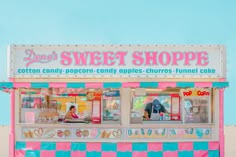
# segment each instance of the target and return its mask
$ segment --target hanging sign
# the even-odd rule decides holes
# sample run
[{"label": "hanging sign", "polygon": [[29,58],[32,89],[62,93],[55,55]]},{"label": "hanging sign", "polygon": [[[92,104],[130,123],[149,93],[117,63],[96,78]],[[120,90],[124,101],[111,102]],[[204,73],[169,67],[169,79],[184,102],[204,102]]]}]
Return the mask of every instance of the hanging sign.
[{"label": "hanging sign", "polygon": [[181,96],[188,97],[196,96],[203,97],[210,96],[210,90],[206,89],[191,88],[187,89],[181,89],[180,94]]}]

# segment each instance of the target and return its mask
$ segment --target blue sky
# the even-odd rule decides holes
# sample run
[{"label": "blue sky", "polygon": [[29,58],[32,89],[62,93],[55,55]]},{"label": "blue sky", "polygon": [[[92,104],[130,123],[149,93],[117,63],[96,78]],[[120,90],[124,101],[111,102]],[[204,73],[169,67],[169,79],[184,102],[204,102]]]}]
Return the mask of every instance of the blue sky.
[{"label": "blue sky", "polygon": [[[94,0],[83,0],[57,1],[53,0],[47,1],[38,0],[6,1],[0,0],[0,81],[7,80],[7,61],[6,56],[7,45],[12,44],[224,44],[227,48],[227,76],[231,86],[225,90],[225,124],[236,124],[236,118],[234,118],[236,107],[234,103],[236,84],[234,81],[236,77],[236,70],[232,70],[236,65],[234,58],[236,58],[236,23],[235,19],[236,11],[236,1],[232,0],[180,0],[176,1],[170,0],[117,0],[119,1],[105,0],[96,1]],[[0,124],[10,124],[10,119],[9,96],[4,93],[0,93],[1,107],[1,113]]]}]

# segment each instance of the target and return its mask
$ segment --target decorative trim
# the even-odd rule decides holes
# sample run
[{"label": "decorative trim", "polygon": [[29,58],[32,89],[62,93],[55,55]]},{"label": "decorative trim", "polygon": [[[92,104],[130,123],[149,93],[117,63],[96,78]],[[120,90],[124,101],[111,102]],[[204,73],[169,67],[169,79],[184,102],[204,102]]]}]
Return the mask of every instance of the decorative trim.
[{"label": "decorative trim", "polygon": [[64,82],[60,82],[56,83],[52,82],[0,82],[0,90],[15,88],[51,88],[49,87],[56,88],[123,88],[161,88],[163,89],[169,87],[191,88],[195,87],[199,87],[204,88],[204,87],[221,88],[229,87],[229,83],[227,82],[84,82],[67,82],[69,83]]}]

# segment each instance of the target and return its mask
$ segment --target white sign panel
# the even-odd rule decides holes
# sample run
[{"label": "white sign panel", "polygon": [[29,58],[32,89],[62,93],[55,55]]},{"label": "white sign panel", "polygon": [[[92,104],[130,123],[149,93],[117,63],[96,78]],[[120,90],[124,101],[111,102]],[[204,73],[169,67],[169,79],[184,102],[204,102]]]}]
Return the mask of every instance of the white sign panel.
[{"label": "white sign panel", "polygon": [[71,45],[67,46],[63,45],[51,45],[41,46],[37,45],[23,46],[10,46],[9,53],[10,57],[9,64],[9,76],[12,78],[59,78],[89,78],[104,78],[135,77],[144,78],[148,77],[163,78],[225,78],[225,47],[218,45],[148,45]]}]

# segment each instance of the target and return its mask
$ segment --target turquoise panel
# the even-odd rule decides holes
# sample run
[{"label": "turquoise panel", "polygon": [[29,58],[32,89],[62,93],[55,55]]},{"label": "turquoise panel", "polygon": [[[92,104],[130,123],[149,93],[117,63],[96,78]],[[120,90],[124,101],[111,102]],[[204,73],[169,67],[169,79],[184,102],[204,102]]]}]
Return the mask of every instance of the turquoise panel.
[{"label": "turquoise panel", "polygon": [[49,83],[43,82],[32,82],[31,85],[32,88],[49,88]]},{"label": "turquoise panel", "polygon": [[67,88],[85,88],[85,83],[78,83],[74,82],[70,82],[68,83],[67,84]]},{"label": "turquoise panel", "polygon": [[118,82],[107,82],[103,84],[103,87],[106,88],[121,88],[122,87],[122,83]]}]

